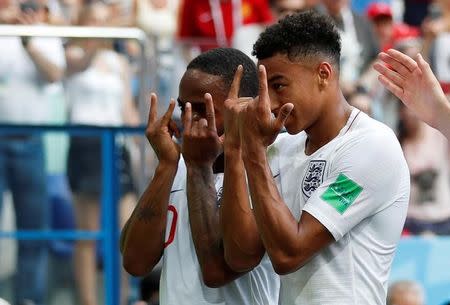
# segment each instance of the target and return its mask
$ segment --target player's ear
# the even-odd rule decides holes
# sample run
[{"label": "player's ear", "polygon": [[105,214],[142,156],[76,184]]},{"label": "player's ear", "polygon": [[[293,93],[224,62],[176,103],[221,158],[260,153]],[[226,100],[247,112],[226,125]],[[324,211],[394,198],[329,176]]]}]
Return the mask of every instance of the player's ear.
[{"label": "player's ear", "polygon": [[321,89],[325,88],[329,83],[332,76],[333,70],[333,69],[330,63],[326,62],[321,62],[318,67],[317,70],[317,78],[319,86]]}]

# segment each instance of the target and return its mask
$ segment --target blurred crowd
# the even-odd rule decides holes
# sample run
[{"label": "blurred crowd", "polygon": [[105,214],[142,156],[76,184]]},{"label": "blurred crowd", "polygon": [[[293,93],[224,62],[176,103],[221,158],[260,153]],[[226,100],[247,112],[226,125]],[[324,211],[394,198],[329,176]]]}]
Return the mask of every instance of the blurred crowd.
[{"label": "blurred crowd", "polygon": [[[138,27],[148,35],[157,64],[152,72],[154,83],[150,84],[160,97],[163,109],[171,97],[176,97],[178,89],[174,87],[189,61],[200,52],[219,46],[236,47],[252,57],[252,46],[264,27],[289,14],[312,9],[331,16],[340,32],[342,41],[341,85],[346,98],[351,104],[391,127],[397,133],[411,172],[411,199],[404,235],[450,235],[450,219],[449,145],[444,137],[435,130],[420,121],[377,81],[377,74],[372,68],[379,52],[394,48],[412,56],[420,51],[430,63],[446,93],[450,93],[450,0],[353,0],[61,0],[0,0],[0,24],[19,25],[59,25],[109,27]],[[142,51],[136,41],[113,39],[77,39],[26,37],[0,37],[0,124],[73,124],[107,126],[140,126],[147,115],[138,112],[139,79]],[[99,230],[101,190],[101,143],[99,137],[69,136],[58,134],[32,135],[19,132],[0,132],[0,231],[14,228],[23,230],[69,229]],[[1,240],[0,283],[14,274],[14,304],[46,304],[49,253],[73,258],[78,305],[97,305],[97,272],[99,257],[95,241],[59,242]],[[138,140],[124,137],[117,140],[121,195],[120,210],[121,225],[129,217],[139,191],[136,170],[146,158],[139,157]],[[142,298],[151,304],[157,304],[157,280],[149,278],[141,283]],[[127,277],[122,274],[122,304],[126,304],[129,286]],[[395,292],[416,286],[402,283],[392,289],[390,297],[395,298]],[[388,304],[424,304],[393,302]]]}]

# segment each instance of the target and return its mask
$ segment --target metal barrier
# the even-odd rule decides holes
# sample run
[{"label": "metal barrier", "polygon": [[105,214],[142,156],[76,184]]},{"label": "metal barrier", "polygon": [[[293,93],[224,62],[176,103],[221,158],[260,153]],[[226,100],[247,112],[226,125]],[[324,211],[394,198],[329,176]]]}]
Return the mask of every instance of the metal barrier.
[{"label": "metal barrier", "polygon": [[[105,305],[119,305],[120,295],[119,258],[118,240],[119,236],[117,204],[118,200],[118,182],[114,160],[116,151],[115,138],[118,133],[143,133],[143,128],[92,127],[86,126],[54,126],[8,125],[0,125],[0,134],[17,133],[35,134],[49,131],[56,132],[66,132],[79,135],[97,135],[102,137],[102,166],[103,188],[101,204],[101,230],[97,232],[75,231],[30,231],[0,232],[0,238],[5,238],[51,240],[60,239],[81,240],[85,239],[94,240],[102,240],[104,249],[104,270],[105,278],[104,285]],[[145,122],[147,110],[146,94],[150,91],[149,84],[156,85],[156,73],[149,73],[157,70],[156,52],[149,48],[149,38],[142,30],[135,28],[89,27],[72,26],[20,25],[0,25],[0,36],[21,37],[50,37],[73,38],[120,39],[133,39],[138,41],[142,51],[142,55],[140,63],[140,86],[138,104],[140,113]],[[142,147],[141,152],[145,151]]]},{"label": "metal barrier", "polygon": [[154,37],[149,37],[141,30],[137,28],[105,27],[71,26],[57,26],[35,25],[31,26],[25,25],[0,25],[0,37],[4,36],[13,37],[51,37],[74,38],[118,39],[133,39],[139,42],[142,52],[140,65],[141,69],[140,74],[140,87],[138,104],[140,112],[143,116],[142,119],[146,120],[146,95],[149,91],[149,84],[156,84],[156,74],[151,74],[150,71],[157,71],[158,65],[155,56],[150,56],[158,53],[154,50],[149,50],[149,39],[157,39]]},{"label": "metal barrier", "polygon": [[100,136],[102,141],[102,176],[103,182],[101,206],[101,230],[97,232],[83,231],[70,231],[66,230],[56,231],[36,231],[26,230],[11,232],[0,232],[0,238],[12,238],[26,240],[83,240],[87,239],[92,240],[102,240],[104,253],[104,283],[105,305],[119,305],[120,295],[120,269],[118,241],[119,237],[119,229],[117,205],[119,199],[118,188],[118,176],[115,162],[116,152],[115,138],[117,134],[143,134],[145,128],[117,127],[66,126],[60,126],[4,125],[0,125],[0,134],[6,134],[10,133],[19,134],[41,134],[44,132],[61,132],[68,133],[72,135],[91,136]]}]

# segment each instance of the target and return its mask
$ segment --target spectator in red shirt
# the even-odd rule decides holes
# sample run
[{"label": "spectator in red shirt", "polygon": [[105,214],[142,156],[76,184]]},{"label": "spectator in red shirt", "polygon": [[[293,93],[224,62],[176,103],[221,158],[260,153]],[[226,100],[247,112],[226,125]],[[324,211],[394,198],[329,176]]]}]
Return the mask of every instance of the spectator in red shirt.
[{"label": "spectator in red shirt", "polygon": [[370,4],[367,9],[367,16],[372,22],[374,27],[374,31],[379,41],[381,51],[386,51],[402,40],[417,37],[420,35],[419,29],[403,23],[394,23],[391,7],[386,3],[376,2]]},{"label": "spectator in red shirt", "polygon": [[219,46],[229,46],[235,29],[242,25],[253,24],[269,24],[273,20],[270,8],[267,0],[183,0],[180,9],[180,17],[178,37],[182,40],[188,40],[192,44],[200,45],[201,49],[204,50]]}]

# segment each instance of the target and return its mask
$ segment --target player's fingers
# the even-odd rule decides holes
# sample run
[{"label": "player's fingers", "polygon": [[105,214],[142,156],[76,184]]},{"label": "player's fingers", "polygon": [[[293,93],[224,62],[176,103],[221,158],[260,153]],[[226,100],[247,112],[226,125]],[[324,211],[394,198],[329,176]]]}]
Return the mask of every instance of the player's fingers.
[{"label": "player's fingers", "polygon": [[175,107],[175,100],[173,99],[171,99],[167,110],[165,114],[163,115],[162,120],[163,125],[168,125],[172,117],[173,112]]},{"label": "player's fingers", "polygon": [[263,65],[259,65],[259,72],[258,70],[259,78],[259,101],[258,106],[264,108],[269,108],[270,110],[270,101],[268,91],[267,75],[265,67]]},{"label": "player's fingers", "polygon": [[402,88],[404,87],[405,81],[403,77],[395,71],[394,71],[379,63],[375,63],[374,65],[374,69],[398,86]]},{"label": "player's fingers", "polygon": [[401,75],[405,77],[409,75],[410,75],[411,71],[404,65],[400,62],[395,59],[386,53],[382,52],[381,52],[378,57],[385,63],[395,71],[399,73]]},{"label": "player's fingers", "polygon": [[228,95],[228,99],[237,98],[239,97],[240,85],[243,74],[243,66],[241,65],[239,65],[236,70]]},{"label": "player's fingers", "polygon": [[207,126],[210,131],[216,132],[215,113],[214,106],[211,94],[207,93],[205,95],[206,116]]},{"label": "player's fingers", "polygon": [[191,122],[193,123],[192,124],[191,131],[190,132],[191,136],[197,136],[199,133],[199,128],[200,130],[199,124],[199,120],[195,120]]},{"label": "player's fingers", "polygon": [[420,69],[422,72],[432,76],[437,81],[436,77],[434,75],[428,62],[426,61],[425,60],[419,52],[416,56],[416,60]]},{"label": "player's fingers", "polygon": [[169,130],[174,134],[176,138],[180,138],[181,136],[180,130],[179,130],[177,125],[174,120],[171,119],[169,123]]},{"label": "player's fingers", "polygon": [[158,99],[156,94],[155,93],[151,93],[150,100],[150,106],[148,118],[148,126],[149,126],[154,123],[157,119],[157,111]]},{"label": "player's fingers", "polygon": [[418,66],[416,62],[413,59],[406,55],[394,49],[388,49],[386,53],[394,59],[396,60],[408,68],[411,72],[415,70]]},{"label": "player's fingers", "polygon": [[249,97],[243,97],[238,99],[238,105],[242,107],[244,107],[248,105],[249,103],[253,101],[253,98]]},{"label": "player's fingers", "polygon": [[192,124],[192,110],[191,103],[187,102],[185,105],[183,120],[184,129],[184,133],[189,133],[191,132]]},{"label": "player's fingers", "polygon": [[386,87],[389,91],[397,97],[402,100],[404,92],[403,89],[392,82],[385,76],[384,75],[380,75],[379,74],[378,79],[382,85]]},{"label": "player's fingers", "polygon": [[291,113],[294,107],[295,106],[291,103],[286,103],[288,104],[285,104],[281,107],[278,115],[276,118],[275,125],[278,130],[282,130],[281,129],[284,125],[287,119]]},{"label": "player's fingers", "polygon": [[198,120],[198,129],[199,127],[198,132],[200,134],[204,134],[205,131],[208,127],[208,123],[206,119],[204,118],[200,118],[202,119]]}]

